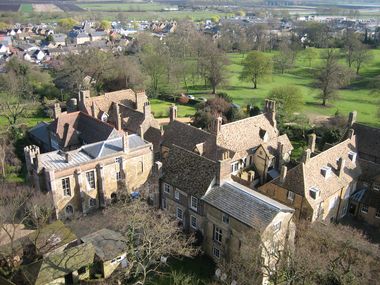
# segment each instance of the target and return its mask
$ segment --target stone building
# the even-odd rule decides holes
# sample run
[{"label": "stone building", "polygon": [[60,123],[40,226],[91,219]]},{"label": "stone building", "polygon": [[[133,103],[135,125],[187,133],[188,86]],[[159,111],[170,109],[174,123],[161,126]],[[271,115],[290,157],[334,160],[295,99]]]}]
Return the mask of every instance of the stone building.
[{"label": "stone building", "polygon": [[147,97],[144,91],[140,91],[136,92],[130,89],[108,92],[103,95],[91,97],[88,90],[79,92],[78,98],[72,98],[67,107],[69,112],[78,110],[88,114],[93,117],[112,125],[118,130],[123,130],[129,133],[134,133],[139,135],[153,144],[155,152],[159,152],[159,146],[161,134],[160,126],[158,122],[154,117],[151,111],[151,107]]},{"label": "stone building", "polygon": [[148,180],[151,174],[153,163],[153,145],[135,134],[123,136],[81,146],[80,148],[66,152],[59,150],[41,154],[38,146],[28,146],[24,149],[28,174],[30,179],[36,188],[51,195],[55,207],[56,217],[62,219],[69,218],[78,213],[84,214],[94,209],[104,207],[113,199],[117,199],[119,191],[125,191],[129,193],[139,190]]},{"label": "stone building", "polygon": [[173,145],[179,146],[189,151],[194,152],[211,160],[217,162],[223,162],[221,168],[221,176],[226,177],[232,176],[235,180],[248,185],[253,185],[262,184],[269,180],[278,176],[282,165],[285,165],[290,159],[290,155],[293,148],[286,134],[281,136],[277,129],[275,116],[276,114],[274,101],[266,100],[265,113],[252,117],[229,123],[223,124],[221,117],[215,119],[212,132],[208,132],[180,122],[176,121],[177,111],[176,106],[170,107],[170,122],[163,135],[161,146],[161,156],[164,162],[168,155]]},{"label": "stone building", "polygon": [[280,176],[258,188],[261,193],[295,209],[295,216],[297,220],[302,218],[313,222],[317,220],[328,221],[336,221],[345,216],[348,210],[349,198],[351,194],[355,192],[360,174],[360,170],[357,159],[357,149],[355,135],[351,129],[349,136],[343,141],[313,156],[315,148],[315,136],[313,136],[312,143],[305,152],[301,163],[288,171],[286,166],[282,167]]},{"label": "stone building", "polygon": [[45,122],[40,123],[28,131],[29,136],[34,143],[39,146],[41,151],[44,152],[56,150],[70,150],[78,148],[85,144],[94,143],[119,136],[123,133],[118,131],[110,124],[102,121],[82,112],[77,111],[72,113],[62,112],[59,104],[54,104],[54,121],[49,123]]},{"label": "stone building", "polygon": [[[274,248],[280,250],[289,236],[293,237],[295,228],[292,221],[294,210],[247,187],[235,182],[228,181],[219,186],[216,186],[209,190],[201,199],[205,204],[206,221],[205,229],[204,248],[207,254],[213,258],[216,262],[226,259],[230,259],[234,255],[239,254],[243,242],[254,233],[259,235],[262,243],[268,250]],[[265,259],[265,249],[262,254]]]},{"label": "stone building", "polygon": [[380,227],[380,128],[377,128],[356,123],[356,112],[354,111],[349,114],[348,128],[345,137],[349,134],[348,130],[351,128],[354,130],[356,137],[358,152],[358,156],[357,160],[362,172],[358,182],[357,192],[352,195],[350,201],[349,213],[368,224],[376,227]]}]

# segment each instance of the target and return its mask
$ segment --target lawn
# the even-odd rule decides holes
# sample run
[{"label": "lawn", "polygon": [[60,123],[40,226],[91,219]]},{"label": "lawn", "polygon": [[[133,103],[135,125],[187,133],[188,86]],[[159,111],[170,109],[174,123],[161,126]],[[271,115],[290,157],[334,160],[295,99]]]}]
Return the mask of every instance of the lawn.
[{"label": "lawn", "polygon": [[[153,113],[156,118],[168,117],[169,115],[169,108],[173,103],[170,102],[157,99],[152,99],[150,100],[152,111]],[[177,105],[178,115],[178,117],[187,117],[191,116],[195,113],[195,109],[193,106],[187,105]]]},{"label": "lawn", "polygon": [[[234,102],[242,106],[248,104],[261,105],[271,89],[275,87],[290,85],[298,86],[302,90],[304,97],[304,105],[301,112],[310,116],[317,116],[322,115],[329,116],[333,115],[338,111],[342,114],[346,115],[353,110],[358,110],[358,120],[363,123],[380,126],[380,121],[376,115],[378,106],[380,105],[378,93],[377,96],[371,88],[371,84],[376,76],[380,75],[380,49],[371,51],[373,58],[370,63],[363,67],[361,71],[361,75],[347,88],[338,92],[339,98],[335,101],[329,101],[327,107],[323,107],[320,100],[317,97],[320,91],[314,87],[314,74],[317,66],[321,64],[321,59],[315,59],[310,67],[302,52],[299,55],[295,67],[283,74],[274,73],[271,77],[260,81],[256,90],[252,89],[252,84],[248,82],[241,82],[238,78],[242,67],[241,62],[245,56],[241,54],[229,54],[230,63],[228,67],[229,75],[229,81],[227,85],[217,90],[217,92],[226,92],[233,98]],[[201,84],[190,87],[190,94],[200,97],[203,97],[210,92],[210,88],[205,87]],[[154,102],[151,107],[159,113],[161,103],[156,106],[157,102]],[[344,65],[344,59],[340,59]]]},{"label": "lawn", "polygon": [[19,11],[23,13],[29,13],[33,12],[33,8],[32,4],[22,3],[24,4],[21,4]]},{"label": "lawn", "polygon": [[198,256],[194,258],[184,258],[180,260],[173,260],[175,259],[169,261],[169,267],[167,270],[167,275],[160,276],[159,278],[152,278],[153,280],[149,283],[156,285],[169,285],[174,284],[173,279],[171,275],[172,272],[185,274],[193,276],[200,281],[198,284],[207,284],[211,283],[214,275],[215,269],[215,264],[209,257],[205,256]]},{"label": "lawn", "polygon": [[167,5],[156,3],[87,3],[83,4],[78,4],[78,6],[84,9],[90,10],[105,11],[159,11],[165,8],[171,7],[171,5]]}]

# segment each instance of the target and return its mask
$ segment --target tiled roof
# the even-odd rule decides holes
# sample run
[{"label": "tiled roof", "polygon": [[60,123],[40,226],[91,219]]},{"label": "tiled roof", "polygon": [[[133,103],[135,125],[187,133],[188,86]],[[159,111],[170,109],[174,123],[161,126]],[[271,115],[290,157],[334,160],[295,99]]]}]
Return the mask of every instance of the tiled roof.
[{"label": "tiled roof", "polygon": [[[348,139],[326,150],[311,158],[306,164],[302,163],[298,165],[294,168],[288,171],[285,182],[281,183],[279,177],[270,182],[303,196],[304,196],[311,187],[315,187],[321,191],[321,198],[324,199],[330,196],[349,184],[352,180],[358,178],[361,172],[358,162],[353,162],[349,157],[349,151],[357,152],[354,137],[352,140]],[[345,167],[341,178],[340,176],[339,178],[337,162],[341,158],[345,159]],[[320,170],[325,166],[331,167],[331,177],[325,178]]]},{"label": "tiled roof", "polygon": [[269,141],[262,144],[263,148],[264,148],[268,155],[276,156],[278,152],[278,147],[279,143],[282,143],[283,145],[283,150],[286,154],[287,153],[293,150],[293,147],[287,135],[285,134],[274,138]]},{"label": "tiled roof", "polygon": [[378,157],[376,158],[380,160],[380,128],[376,128],[369,126],[363,125],[358,123],[354,123],[352,127],[356,136],[358,151],[359,149],[359,153],[363,153],[368,155]]},{"label": "tiled roof", "polygon": [[380,209],[380,191],[370,190],[366,190],[362,199],[361,202],[363,204],[373,208]]},{"label": "tiled roof", "polygon": [[101,260],[106,261],[110,260],[121,255],[126,252],[127,244],[127,240],[119,233],[105,228],[100,230],[99,230],[83,237],[80,239],[85,243],[91,243],[94,247],[97,255]]},{"label": "tiled roof", "polygon": [[[55,120],[49,125],[49,129],[54,133],[58,135],[61,140],[64,140],[62,147],[67,147],[71,145],[76,145],[84,143],[92,143],[108,139],[119,135],[112,125],[101,121],[86,114],[82,112],[74,112],[72,113],[63,113]],[[65,129],[67,126],[67,134],[65,134]]]},{"label": "tiled roof", "polygon": [[178,121],[173,121],[166,128],[163,136],[162,145],[171,148],[172,145],[176,145],[181,147],[189,151],[193,152],[197,144],[201,143],[205,143],[204,147],[205,151],[204,156],[212,160],[216,160],[216,136],[205,131]]},{"label": "tiled roof", "polygon": [[122,90],[106,93],[104,95],[91,97],[90,98],[86,98],[85,102],[85,106],[88,114],[91,114],[91,107],[94,102],[95,107],[101,111],[109,113],[113,102],[120,103],[124,105],[129,106],[133,108],[135,108],[136,99],[135,98],[135,94],[133,90],[131,89],[125,89],[127,90]]},{"label": "tiled roof", "polygon": [[375,163],[367,160],[361,159],[359,157],[358,162],[362,171],[361,177],[361,181],[362,180],[370,182],[374,180],[379,177],[380,179],[380,164]]},{"label": "tiled roof", "polygon": [[278,213],[283,212],[293,212],[294,210],[255,191],[235,182],[227,182],[220,186],[214,187],[206,193],[202,199],[209,204],[245,224],[257,229],[263,229],[267,227]]},{"label": "tiled roof", "polygon": [[29,134],[34,137],[38,139],[44,143],[48,145],[49,145],[49,138],[48,129],[49,123],[43,122],[41,122],[34,127],[29,130]]},{"label": "tiled roof", "polygon": [[[118,153],[123,151],[122,137],[117,138],[108,140],[92,144],[82,146],[81,148],[72,151],[66,152],[69,154],[70,158],[69,162],[66,162],[65,153],[61,151],[54,151],[38,155],[43,167],[50,170],[59,170],[80,165],[88,162],[94,159],[104,157]],[[135,134],[130,134],[132,135],[128,135],[128,143],[130,151],[137,149],[146,145],[146,143],[140,137]]]},{"label": "tiled roof", "polygon": [[217,136],[217,145],[235,152],[234,159],[238,159],[247,155],[247,150],[257,147],[261,144],[265,142],[262,135],[265,131],[268,141],[269,141],[278,136],[278,132],[276,128],[273,127],[265,114],[255,116],[251,117],[241,120],[222,125],[220,131]]},{"label": "tiled roof", "polygon": [[170,151],[166,162],[163,166],[163,180],[171,185],[172,185],[189,194],[195,195],[199,197],[205,193],[216,176],[216,163],[191,151],[186,150],[175,145],[173,145]]}]

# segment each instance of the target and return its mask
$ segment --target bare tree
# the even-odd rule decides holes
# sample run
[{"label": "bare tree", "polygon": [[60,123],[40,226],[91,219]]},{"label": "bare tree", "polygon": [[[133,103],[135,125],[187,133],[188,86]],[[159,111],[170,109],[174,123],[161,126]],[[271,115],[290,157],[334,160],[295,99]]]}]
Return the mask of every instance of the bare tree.
[{"label": "bare tree", "polygon": [[360,70],[363,65],[370,61],[372,57],[370,53],[369,52],[368,46],[364,45],[365,44],[360,43],[356,50],[354,51],[352,56],[354,65],[356,70],[356,74],[359,75]]},{"label": "bare tree", "polygon": [[106,227],[112,229],[121,233],[126,238],[125,249],[127,253],[128,266],[119,270],[112,277],[115,282],[126,282],[128,279],[128,284],[146,284],[150,276],[164,273],[166,263],[162,261],[169,257],[172,258],[191,257],[198,253],[198,249],[192,246],[195,240],[192,235],[186,236],[178,226],[178,223],[174,217],[168,216],[166,212],[160,211],[150,206],[143,200],[134,200],[130,202],[120,201],[109,207],[101,214],[78,221],[74,221],[72,226],[76,228],[83,229],[83,227],[99,228]]},{"label": "bare tree", "polygon": [[319,98],[322,99],[322,105],[326,106],[327,101],[337,98],[337,90],[348,85],[352,79],[352,75],[351,71],[346,68],[338,63],[338,58],[337,54],[334,50],[330,49],[326,51],[324,64],[320,67],[316,76],[317,80],[317,85],[321,91]]}]

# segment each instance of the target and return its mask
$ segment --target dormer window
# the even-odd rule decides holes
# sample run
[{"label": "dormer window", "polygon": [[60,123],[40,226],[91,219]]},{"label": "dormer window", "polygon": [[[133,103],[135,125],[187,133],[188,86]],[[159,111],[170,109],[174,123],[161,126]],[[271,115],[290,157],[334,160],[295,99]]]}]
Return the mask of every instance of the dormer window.
[{"label": "dormer window", "polygon": [[259,134],[260,137],[265,143],[268,139],[268,134],[266,130],[262,129],[260,129]]},{"label": "dormer window", "polygon": [[314,199],[315,201],[318,197],[319,199],[320,194],[320,190],[319,189],[315,187],[311,187],[309,190],[309,193],[310,197]]},{"label": "dormer window", "polygon": [[353,162],[355,162],[356,161],[357,153],[353,151],[350,151],[348,154],[349,159]]},{"label": "dormer window", "polygon": [[321,168],[321,172],[324,177],[327,178],[331,176],[332,170],[331,172],[331,167],[325,166]]}]

